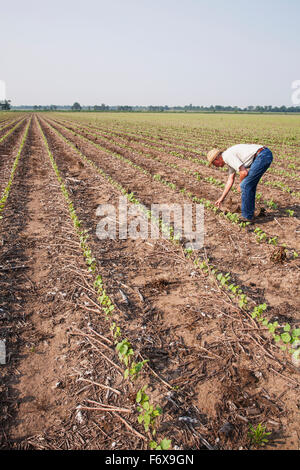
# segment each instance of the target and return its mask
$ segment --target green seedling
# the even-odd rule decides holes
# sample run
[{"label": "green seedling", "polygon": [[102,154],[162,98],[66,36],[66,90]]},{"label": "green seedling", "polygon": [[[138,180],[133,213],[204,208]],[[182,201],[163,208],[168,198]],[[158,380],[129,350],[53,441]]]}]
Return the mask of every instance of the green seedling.
[{"label": "green seedling", "polygon": [[239,221],[239,215],[236,213],[226,212],[228,213],[224,216],[228,219],[233,223],[238,223]]},{"label": "green seedling", "polygon": [[117,343],[117,338],[121,336],[121,330],[119,326],[117,326],[115,322],[113,322],[110,327],[110,330],[112,333],[116,343]]},{"label": "green seedling", "polygon": [[266,205],[271,208],[273,209],[277,209],[278,205],[272,200],[268,200],[270,201],[265,201]]},{"label": "green seedling", "polygon": [[94,287],[101,290],[103,289],[103,280],[101,275],[97,275],[95,280],[94,283]]},{"label": "green seedling", "polygon": [[254,230],[254,233],[256,233],[256,239],[259,244],[262,240],[266,239],[267,236],[265,232],[263,232],[263,230],[258,227]]},{"label": "green seedling", "polygon": [[245,294],[241,294],[239,298],[240,299],[239,302],[239,307],[242,309],[246,309],[248,302],[247,298]]},{"label": "green seedling", "polygon": [[[217,279],[220,283],[223,286],[227,285],[231,277],[230,278],[230,273],[226,273],[224,276],[222,273],[219,273],[216,277]],[[215,274],[216,271],[215,270],[211,270],[212,274]]]},{"label": "green seedling", "polygon": [[238,225],[242,228],[244,228],[248,226],[249,224],[250,226],[250,222],[242,222]]},{"label": "green seedling", "polygon": [[260,423],[259,423],[257,427],[255,429],[250,423],[249,425],[249,429],[248,436],[250,439],[253,445],[257,447],[263,446],[270,441],[267,438],[267,436],[271,435],[271,432],[266,432],[266,427]]},{"label": "green seedling", "polygon": [[136,398],[136,402],[139,406],[137,408],[139,412],[138,421],[140,424],[143,423],[145,431],[148,432],[151,428],[153,437],[156,433],[155,425],[155,421],[162,413],[162,409],[158,406],[155,407],[149,403],[149,396],[145,392],[147,388],[147,385],[140,389],[137,393]]},{"label": "green seedling", "polygon": [[[291,330],[291,326],[287,323],[280,334],[275,334],[273,335],[275,342],[283,341],[284,345],[280,347],[282,348],[280,349],[286,350],[287,346],[299,341],[300,333],[300,328],[295,329]],[[294,353],[294,350],[291,350],[292,353]]]},{"label": "green seedling", "polygon": [[171,440],[165,439],[163,439],[159,444],[155,441],[150,441],[149,446],[151,449],[156,450],[169,450],[171,446]]},{"label": "green seedling", "polygon": [[186,252],[187,258],[191,258],[190,257],[193,252],[193,249],[191,248],[187,248],[184,250],[185,254]]},{"label": "green seedling", "polygon": [[256,317],[258,321],[262,321],[264,320],[262,316],[263,312],[267,309],[267,307],[266,303],[262,304],[261,304],[255,307],[251,315],[254,320]]},{"label": "green seedling", "polygon": [[268,243],[273,245],[276,246],[277,246],[278,242],[278,237],[276,236],[272,238],[269,238]]},{"label": "green seedling", "polygon": [[242,290],[241,290],[239,285],[231,284],[228,287],[228,288],[234,295],[241,294],[242,294]]},{"label": "green seedling", "polygon": [[271,322],[266,325],[268,328],[270,333],[273,334],[273,337],[276,330],[279,325],[277,321],[273,322],[275,323],[271,323]]},{"label": "green seedling", "polygon": [[117,342],[116,349],[117,353],[118,351],[118,355],[120,362],[124,362],[125,365],[128,366],[130,361],[131,356],[134,354],[133,348],[126,338],[124,340],[118,343]]},{"label": "green seedling", "polygon": [[199,264],[199,267],[202,271],[203,269],[203,272],[207,273],[209,270],[207,263],[204,261],[203,262]]},{"label": "green seedling", "polygon": [[287,213],[289,217],[293,217],[295,213],[295,211],[294,210],[286,209],[286,213]]},{"label": "green seedling", "polygon": [[124,378],[126,379],[129,377],[131,377],[133,381],[137,379],[139,374],[143,367],[143,365],[150,361],[148,359],[137,363],[133,362],[132,363],[130,367],[125,370],[124,374]]},{"label": "green seedling", "polygon": [[109,297],[106,293],[105,289],[104,288],[101,292],[101,295],[98,296],[98,301],[101,305],[106,316],[106,319],[108,319],[110,314],[111,314],[115,307],[114,306],[112,303],[111,299]]}]

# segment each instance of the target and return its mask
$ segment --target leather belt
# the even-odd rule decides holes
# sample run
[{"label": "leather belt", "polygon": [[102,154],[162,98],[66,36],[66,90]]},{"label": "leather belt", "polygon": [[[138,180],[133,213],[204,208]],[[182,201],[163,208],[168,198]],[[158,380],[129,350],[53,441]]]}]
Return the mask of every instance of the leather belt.
[{"label": "leather belt", "polygon": [[265,146],[261,148],[256,152],[255,156],[256,158],[259,154],[260,153],[265,149],[268,147]]},{"label": "leather belt", "polygon": [[259,149],[258,150],[254,156],[252,163],[253,163],[256,158],[263,150],[267,148],[265,145],[264,147],[263,147]]}]

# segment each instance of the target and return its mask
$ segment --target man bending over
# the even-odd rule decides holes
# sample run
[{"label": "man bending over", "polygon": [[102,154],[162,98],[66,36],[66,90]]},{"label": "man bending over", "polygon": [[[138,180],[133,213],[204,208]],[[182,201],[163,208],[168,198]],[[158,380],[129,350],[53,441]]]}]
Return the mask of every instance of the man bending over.
[{"label": "man bending over", "polygon": [[229,175],[222,195],[215,203],[218,208],[225,199],[235,180],[236,173],[239,172],[239,184],[238,191],[241,192],[241,205],[242,215],[241,220],[247,222],[253,223],[255,206],[255,198],[257,185],[262,176],[267,170],[271,164],[273,159],[272,152],[266,147],[254,144],[239,144],[231,147],[224,151],[217,149],[213,149],[206,155],[209,162],[209,166],[213,165],[217,167],[223,167],[226,163],[229,168]]}]

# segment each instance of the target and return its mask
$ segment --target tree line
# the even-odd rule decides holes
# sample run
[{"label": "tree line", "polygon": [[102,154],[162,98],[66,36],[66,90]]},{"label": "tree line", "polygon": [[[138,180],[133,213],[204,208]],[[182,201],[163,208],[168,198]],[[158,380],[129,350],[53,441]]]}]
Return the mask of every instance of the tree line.
[{"label": "tree line", "polygon": [[[157,106],[153,105],[145,106],[134,106],[124,105],[110,106],[103,103],[99,105],[89,106],[83,106],[78,102],[74,102],[74,105],[39,105],[13,106],[12,109],[22,109],[38,111],[66,111],[70,110],[79,112],[82,111],[105,112],[169,112],[207,112],[216,113],[225,112],[238,113],[242,112],[251,113],[300,113],[300,106],[293,106],[289,107],[285,106],[274,106],[270,105],[266,106],[248,106],[243,108],[236,106],[230,106],[212,105],[208,107],[189,104],[184,106]],[[10,109],[11,107],[9,100],[4,102],[0,102],[0,109]]]}]

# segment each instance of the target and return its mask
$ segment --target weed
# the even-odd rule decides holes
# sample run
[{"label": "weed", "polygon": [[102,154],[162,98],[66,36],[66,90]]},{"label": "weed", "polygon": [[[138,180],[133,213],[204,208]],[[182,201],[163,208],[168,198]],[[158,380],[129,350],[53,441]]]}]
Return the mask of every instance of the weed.
[{"label": "weed", "polygon": [[249,425],[249,429],[248,436],[250,439],[253,445],[257,447],[263,446],[270,441],[267,438],[267,436],[271,435],[271,432],[266,432],[266,427],[261,423],[260,422],[256,428],[254,428],[250,423]]}]

